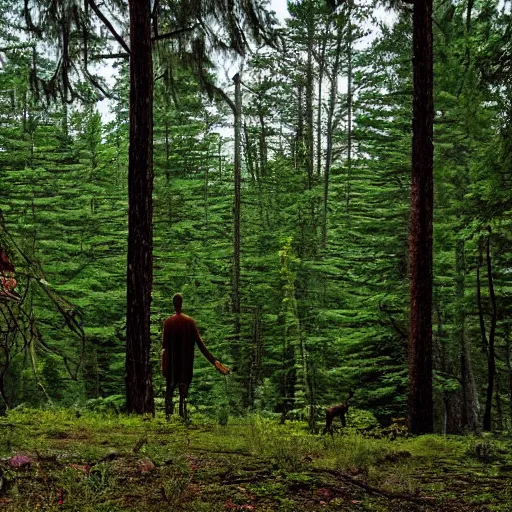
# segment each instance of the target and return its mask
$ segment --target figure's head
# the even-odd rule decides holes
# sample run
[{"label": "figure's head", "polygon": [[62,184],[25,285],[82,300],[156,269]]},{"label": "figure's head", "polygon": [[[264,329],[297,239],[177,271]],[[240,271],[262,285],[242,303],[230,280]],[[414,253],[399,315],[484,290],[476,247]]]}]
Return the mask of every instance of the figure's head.
[{"label": "figure's head", "polygon": [[184,296],[180,293],[176,293],[173,297],[173,304],[174,308],[177,313],[180,313],[182,309],[183,297]]}]

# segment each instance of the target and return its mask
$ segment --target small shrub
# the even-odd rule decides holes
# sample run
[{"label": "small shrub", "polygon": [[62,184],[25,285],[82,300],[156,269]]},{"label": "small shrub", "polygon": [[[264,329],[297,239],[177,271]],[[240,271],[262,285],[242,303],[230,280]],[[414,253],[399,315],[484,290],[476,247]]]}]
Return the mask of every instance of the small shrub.
[{"label": "small shrub", "polygon": [[409,431],[407,425],[406,418],[393,418],[391,424],[386,428],[382,430],[382,436],[392,440],[409,436]]}]

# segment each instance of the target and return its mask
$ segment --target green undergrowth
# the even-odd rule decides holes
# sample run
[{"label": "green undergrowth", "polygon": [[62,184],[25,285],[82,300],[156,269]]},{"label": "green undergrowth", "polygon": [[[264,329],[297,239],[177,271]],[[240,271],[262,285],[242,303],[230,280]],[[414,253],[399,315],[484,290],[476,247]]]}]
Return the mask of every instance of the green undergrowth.
[{"label": "green undergrowth", "polygon": [[188,424],[175,417],[168,422],[159,414],[155,418],[123,415],[111,411],[37,410],[18,408],[0,420],[0,509],[9,511],[123,511],[127,510],[216,511],[243,510],[270,511],[349,510],[382,511],[512,511],[512,444],[509,438],[489,435],[461,437],[433,435],[391,439],[373,429],[370,435],[349,423],[346,429],[333,435],[310,434],[305,423],[292,421],[282,425],[276,420],[255,415],[236,420],[230,417],[227,425],[222,426],[214,419],[195,413]]}]

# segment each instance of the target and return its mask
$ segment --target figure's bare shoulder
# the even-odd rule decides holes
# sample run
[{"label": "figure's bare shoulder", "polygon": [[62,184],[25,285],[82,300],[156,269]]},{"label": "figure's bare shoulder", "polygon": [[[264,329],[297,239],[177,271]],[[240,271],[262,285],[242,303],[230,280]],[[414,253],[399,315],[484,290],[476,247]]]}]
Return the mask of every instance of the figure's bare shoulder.
[{"label": "figure's bare shoulder", "polygon": [[196,326],[196,321],[191,317],[182,313],[173,315],[165,320],[164,325],[164,329],[175,328],[181,328],[184,326]]},{"label": "figure's bare shoulder", "polygon": [[165,320],[164,324],[164,328],[168,328],[179,325],[183,321],[181,317],[183,317],[183,315],[172,315]]},{"label": "figure's bare shoulder", "polygon": [[188,323],[186,324],[195,325],[196,323],[196,321],[191,317],[182,313],[181,316],[184,322]]}]

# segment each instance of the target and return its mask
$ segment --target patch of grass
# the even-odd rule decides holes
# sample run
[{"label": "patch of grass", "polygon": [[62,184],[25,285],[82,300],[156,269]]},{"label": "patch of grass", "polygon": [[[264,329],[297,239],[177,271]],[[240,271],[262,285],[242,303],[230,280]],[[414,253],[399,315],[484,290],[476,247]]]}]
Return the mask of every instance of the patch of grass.
[{"label": "patch of grass", "polygon": [[[379,475],[382,487],[393,492],[403,494],[415,496],[420,492],[420,484],[414,476],[414,474],[410,467],[407,463],[401,462],[401,463],[394,465],[392,471],[386,472],[381,472]],[[430,486],[424,490],[431,494],[434,490],[433,486]],[[437,490],[441,490],[444,488],[442,484],[436,483]]]},{"label": "patch of grass", "polygon": [[304,485],[310,485],[314,483],[315,482],[315,478],[308,474],[300,473],[288,473],[287,475],[287,479],[289,483],[293,484]]},{"label": "patch of grass", "polygon": [[464,449],[464,443],[460,441],[460,438],[456,438],[452,436],[446,436],[430,434],[411,438],[401,441],[402,445],[415,456],[422,457],[429,459],[438,459],[442,457],[462,456]]},{"label": "patch of grass", "polygon": [[[283,426],[275,419],[256,416],[245,419],[232,419],[224,426],[197,413],[188,425],[175,416],[168,423],[161,413],[156,418],[132,416],[114,413],[55,409],[42,411],[22,408],[9,412],[8,418],[0,418],[0,474],[4,477],[0,497],[0,508],[9,512],[46,511],[108,512],[135,511],[154,512],[169,509],[177,512],[226,511],[231,506],[254,506],[258,512],[274,511],[357,510],[388,512],[436,511],[461,512],[491,510],[512,511],[512,464],[510,440],[493,436],[463,437],[433,435],[395,440],[366,438],[348,429],[331,437],[310,434],[304,422],[288,422]],[[354,485],[354,481],[388,492],[414,496],[429,496],[434,500],[419,508],[404,501],[380,497]],[[33,463],[14,469],[8,461],[13,454],[27,454]],[[63,505],[57,504],[60,493],[64,498]],[[350,473],[345,481],[339,473]]]},{"label": "patch of grass", "polygon": [[468,438],[465,453],[467,456],[483,463],[488,463],[497,461],[506,458],[503,456],[510,455],[510,450],[506,447],[504,443],[492,438],[487,435],[477,437],[473,436]]},{"label": "patch of grass", "polygon": [[193,475],[189,468],[184,465],[181,467],[173,470],[162,483],[162,494],[164,501],[175,508],[191,482]]},{"label": "patch of grass", "polygon": [[249,486],[251,493],[259,497],[270,497],[274,499],[286,496],[287,492],[286,488],[282,482],[270,482],[262,484]]},{"label": "patch of grass", "polygon": [[301,424],[293,423],[289,423],[285,425],[280,425],[269,419],[255,416],[250,423],[250,435],[249,439],[253,453],[272,458],[279,467],[293,472],[299,469],[307,456],[320,452],[321,446],[318,437],[309,435],[303,429]]},{"label": "patch of grass", "polygon": [[297,510],[297,506],[296,502],[288,498],[284,498],[286,499],[281,500],[277,510],[280,512],[294,512]]},{"label": "patch of grass", "polygon": [[376,439],[368,439],[358,434],[351,434],[353,435],[334,437],[332,440],[332,448],[335,454],[335,468],[341,471],[348,471],[353,473],[368,472],[371,467],[376,465],[380,459],[392,450],[387,441]]}]

